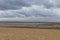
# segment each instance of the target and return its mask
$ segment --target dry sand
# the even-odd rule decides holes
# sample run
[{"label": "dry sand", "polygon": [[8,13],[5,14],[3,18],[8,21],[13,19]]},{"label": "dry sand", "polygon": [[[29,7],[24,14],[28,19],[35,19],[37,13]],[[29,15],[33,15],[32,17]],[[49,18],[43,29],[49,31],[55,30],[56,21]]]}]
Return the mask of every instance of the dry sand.
[{"label": "dry sand", "polygon": [[58,29],[39,29],[27,28],[0,28],[0,40],[60,40],[60,30]]}]

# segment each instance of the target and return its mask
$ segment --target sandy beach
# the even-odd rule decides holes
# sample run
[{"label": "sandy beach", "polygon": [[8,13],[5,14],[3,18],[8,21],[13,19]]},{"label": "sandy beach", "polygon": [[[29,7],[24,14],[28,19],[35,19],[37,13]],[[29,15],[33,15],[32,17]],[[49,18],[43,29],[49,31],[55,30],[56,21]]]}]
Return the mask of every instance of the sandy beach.
[{"label": "sandy beach", "polygon": [[0,28],[0,40],[60,40],[60,30],[58,29],[42,29],[30,28]]}]

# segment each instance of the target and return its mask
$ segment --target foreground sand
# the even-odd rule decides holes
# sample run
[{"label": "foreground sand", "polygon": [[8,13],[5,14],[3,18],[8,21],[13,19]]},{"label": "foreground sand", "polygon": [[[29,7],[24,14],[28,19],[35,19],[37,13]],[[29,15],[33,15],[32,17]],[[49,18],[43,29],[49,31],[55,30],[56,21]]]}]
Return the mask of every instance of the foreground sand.
[{"label": "foreground sand", "polygon": [[38,29],[26,28],[0,28],[0,40],[60,40],[60,30],[58,29]]}]

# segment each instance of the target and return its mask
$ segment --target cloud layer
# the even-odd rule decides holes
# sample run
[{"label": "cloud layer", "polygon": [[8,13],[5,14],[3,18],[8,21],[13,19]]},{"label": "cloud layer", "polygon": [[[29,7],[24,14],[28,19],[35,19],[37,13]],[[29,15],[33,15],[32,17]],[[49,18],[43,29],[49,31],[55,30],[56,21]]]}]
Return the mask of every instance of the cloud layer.
[{"label": "cloud layer", "polygon": [[40,5],[41,6],[42,5],[47,8],[52,8],[57,7],[58,8],[59,7],[60,9],[60,0],[0,0],[0,10],[4,10],[11,9],[20,9],[22,7],[27,7],[33,5]]},{"label": "cloud layer", "polygon": [[[60,0],[45,0],[45,1],[44,0],[0,0],[0,18],[19,18],[19,21],[21,17],[23,21],[24,19],[29,19],[29,20],[32,20],[34,18],[34,20],[36,20],[37,21],[39,19],[40,21],[41,19],[45,21],[46,19],[51,19],[51,18],[53,19],[56,20],[56,21],[59,20],[60,17],[60,11],[59,10],[60,10]],[[40,18],[42,18],[40,19]],[[45,19],[45,18],[47,18]],[[30,19],[29,18],[30,18]],[[31,18],[32,18],[32,19]],[[38,19],[37,18],[38,18]],[[37,20],[36,19],[37,19]],[[56,19],[57,19],[57,20]],[[49,21],[50,21],[50,20]]]}]

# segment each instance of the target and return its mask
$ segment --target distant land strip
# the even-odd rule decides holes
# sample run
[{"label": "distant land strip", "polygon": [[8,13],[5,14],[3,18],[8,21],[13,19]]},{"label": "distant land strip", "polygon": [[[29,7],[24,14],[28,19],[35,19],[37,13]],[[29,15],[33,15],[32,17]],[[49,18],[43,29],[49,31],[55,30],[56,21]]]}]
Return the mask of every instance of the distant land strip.
[{"label": "distant land strip", "polygon": [[13,28],[59,28],[60,30],[60,22],[26,22],[14,21],[0,21],[0,27],[5,27],[10,28],[8,27]]}]

